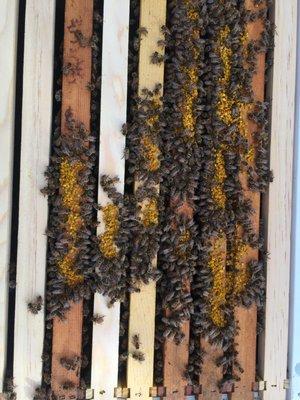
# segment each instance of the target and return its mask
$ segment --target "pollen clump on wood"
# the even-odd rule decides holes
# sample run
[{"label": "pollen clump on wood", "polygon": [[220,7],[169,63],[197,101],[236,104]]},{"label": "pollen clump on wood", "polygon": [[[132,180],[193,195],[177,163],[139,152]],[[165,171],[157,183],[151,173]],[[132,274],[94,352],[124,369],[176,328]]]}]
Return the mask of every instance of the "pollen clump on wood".
[{"label": "pollen clump on wood", "polygon": [[79,250],[73,245],[68,249],[68,253],[64,256],[62,260],[58,262],[58,269],[61,274],[66,280],[67,284],[70,286],[75,286],[83,282],[84,281],[84,277],[74,271],[74,267]]},{"label": "pollen clump on wood", "polygon": [[182,121],[184,129],[188,130],[193,137],[195,133],[195,127],[196,119],[194,113],[194,105],[196,100],[198,96],[198,91],[196,87],[195,87],[198,81],[197,67],[192,66],[192,67],[186,68],[186,66],[183,70],[186,74],[188,79],[185,87],[184,88],[183,108],[182,113]]},{"label": "pollen clump on wood", "polygon": [[119,230],[120,225],[119,218],[119,212],[118,207],[114,204],[109,204],[102,208],[103,218],[105,229],[104,233],[100,237],[100,244],[99,244],[101,252],[105,258],[110,259],[117,257],[118,253],[118,249],[115,243],[116,238]]},{"label": "pollen clump on wood", "polygon": [[72,244],[69,244],[68,252],[58,263],[58,270],[67,281],[68,285],[73,286],[83,282],[84,278],[74,271],[74,267],[78,253],[79,252],[75,244],[79,230],[83,224],[83,220],[80,213],[81,211],[81,199],[83,194],[83,190],[81,186],[78,182],[80,172],[83,170],[84,166],[82,162],[71,162],[66,159],[63,159],[60,166],[60,176],[59,180],[60,184],[60,188],[62,195],[62,203],[68,212],[66,224],[66,233],[72,237]]},{"label": "pollen clump on wood", "polygon": [[62,193],[62,202],[64,207],[69,211],[67,221],[67,228],[68,232],[72,237],[74,239],[83,222],[80,215],[81,207],[81,198],[83,193],[83,189],[78,182],[79,174],[82,170],[84,168],[83,163],[79,162],[72,163],[65,159],[62,162],[60,168],[60,185]]},{"label": "pollen clump on wood", "polygon": [[226,174],[224,157],[221,149],[216,152],[214,165],[215,169],[215,180],[216,184],[215,185],[212,189],[212,197],[217,207],[224,209],[226,204],[226,195],[224,191],[224,183],[227,176]]},{"label": "pollen clump on wood", "polygon": [[238,295],[239,294],[243,293],[249,280],[249,272],[247,262],[243,261],[247,250],[247,245],[240,240],[237,240],[235,245],[233,257],[233,264],[235,269],[234,280],[234,294]]},{"label": "pollen clump on wood", "polygon": [[147,167],[150,172],[153,172],[158,170],[160,166],[160,150],[158,146],[153,142],[149,136],[145,136],[141,139],[141,143],[143,147],[142,151],[147,163]]},{"label": "pollen clump on wood", "polygon": [[142,213],[141,218],[142,222],[145,227],[150,227],[158,224],[159,213],[158,208],[157,200],[154,198],[150,199],[147,199],[143,205],[142,208]]},{"label": "pollen clump on wood", "polygon": [[212,321],[217,327],[222,328],[226,325],[226,321],[222,307],[224,307],[226,303],[227,291],[226,268],[226,264],[224,261],[224,236],[216,239],[212,247],[209,262],[208,264],[211,271],[213,280],[210,300],[210,304],[211,308],[210,315]]}]

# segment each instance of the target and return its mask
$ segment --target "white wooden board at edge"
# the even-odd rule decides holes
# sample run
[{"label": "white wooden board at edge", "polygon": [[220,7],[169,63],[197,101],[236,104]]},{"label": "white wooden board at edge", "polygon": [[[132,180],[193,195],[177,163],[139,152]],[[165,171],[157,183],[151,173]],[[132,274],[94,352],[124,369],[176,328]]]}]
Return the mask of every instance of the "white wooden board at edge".
[{"label": "white wooden board at edge", "polygon": [[15,318],[14,369],[15,389],[18,400],[32,400],[36,388],[41,384],[42,372],[42,357],[44,333],[44,309],[35,316],[27,310],[27,302],[39,295],[44,297],[45,285],[47,239],[45,233],[47,225],[48,206],[47,199],[39,191],[45,186],[44,173],[49,162],[52,108],[53,63],[54,43],[55,0],[26,0],[24,58],[23,85],[22,135],[21,144],[20,191],[17,266],[17,276]]},{"label": "white wooden board at edge", "polygon": [[290,324],[289,347],[289,369],[290,389],[288,392],[288,400],[300,400],[300,320],[299,316],[300,306],[300,58],[300,26],[299,22],[300,14],[300,9],[298,9],[298,18],[297,51],[297,74],[296,97],[295,139],[294,150],[294,166],[293,189],[293,197],[292,240],[292,263],[290,292]]},{"label": "white wooden board at edge", "polygon": [[0,50],[1,58],[0,67],[1,85],[0,108],[0,394],[3,390],[3,384],[6,354],[7,324],[8,283],[8,275],[10,251],[11,202],[12,188],[13,154],[14,124],[14,115],[15,93],[17,33],[18,15],[18,0],[1,0],[0,23]]},{"label": "white wooden board at edge", "polygon": [[[128,52],[129,8],[129,0],[104,0],[103,36],[102,67],[101,107],[100,122],[99,177],[104,174],[111,176],[118,176],[120,180],[116,188],[119,192],[123,192],[125,167],[124,155],[125,139],[121,132],[121,127],[126,121],[127,97],[127,74]],[[110,400],[114,399],[114,390],[117,386],[118,380],[119,321],[120,307],[118,302],[112,308],[107,308],[107,299],[96,293],[94,301],[94,313],[104,315],[104,323],[93,326],[92,361],[91,389],[94,389],[94,399]],[[98,200],[99,204],[104,205],[110,202],[99,184]],[[100,223],[98,231],[99,235],[103,230],[100,211],[99,216]]]},{"label": "white wooden board at edge", "polygon": [[268,224],[267,247],[270,254],[267,264],[267,285],[265,334],[263,379],[266,383],[266,389],[263,393],[264,400],[286,400],[285,380],[287,376],[287,362],[288,328],[290,254],[292,179],[295,86],[296,52],[297,4],[297,0],[276,0],[275,5],[275,41],[273,71],[272,96],[270,167],[274,174],[274,180],[270,185],[269,192],[267,220]]}]

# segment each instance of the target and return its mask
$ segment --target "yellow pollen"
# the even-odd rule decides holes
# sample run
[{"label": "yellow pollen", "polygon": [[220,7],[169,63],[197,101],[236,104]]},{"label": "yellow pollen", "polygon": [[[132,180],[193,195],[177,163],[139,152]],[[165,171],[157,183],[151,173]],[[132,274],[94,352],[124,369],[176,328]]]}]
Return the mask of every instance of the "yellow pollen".
[{"label": "yellow pollen", "polygon": [[225,167],[225,162],[224,157],[221,150],[218,150],[216,154],[215,161],[215,175],[216,181],[223,184],[227,176],[226,174]]},{"label": "yellow pollen", "polygon": [[83,193],[83,189],[78,182],[80,173],[84,167],[83,162],[70,162],[64,158],[60,166],[60,188],[62,196],[62,205],[68,210],[68,214],[66,224],[66,230],[68,235],[72,237],[72,242],[69,246],[68,252],[58,264],[58,270],[65,278],[69,286],[74,286],[84,281],[84,277],[74,271],[74,266],[78,252],[78,250],[75,245],[78,233],[84,222],[80,214],[81,208],[81,201]]},{"label": "yellow pollen", "polygon": [[253,164],[255,159],[255,150],[253,146],[252,145],[245,156],[245,158],[249,165]]},{"label": "yellow pollen", "polygon": [[78,254],[78,250],[75,246],[71,246],[68,251],[68,252],[58,264],[58,269],[59,271],[66,280],[69,286],[75,286],[83,282],[84,281],[84,277],[74,271],[74,265]]},{"label": "yellow pollen", "polygon": [[103,215],[103,220],[105,227],[105,231],[100,237],[100,250],[104,257],[108,259],[115,258],[118,254],[118,249],[115,243],[115,240],[118,233],[120,224],[119,221],[119,211],[117,206],[113,204],[109,204],[102,209]]},{"label": "yellow pollen", "polygon": [[234,99],[230,98],[226,91],[222,90],[219,94],[219,97],[217,105],[217,111],[218,115],[222,122],[223,122],[227,125],[231,125],[234,121],[234,118],[232,114],[232,108],[234,104]]},{"label": "yellow pollen", "polygon": [[148,169],[151,173],[159,169],[160,165],[160,160],[159,158],[161,153],[159,147],[154,143],[153,142],[149,136],[145,136],[141,139],[141,143],[143,147],[143,154],[148,163]]},{"label": "yellow pollen", "polygon": [[157,201],[154,197],[153,199],[146,200],[145,204],[143,204],[142,211],[141,219],[144,226],[147,227],[153,226],[158,224],[158,214],[159,216],[158,210],[158,206]]},{"label": "yellow pollen", "polygon": [[226,196],[224,192],[222,187],[219,185],[218,185],[212,188],[212,197],[214,201],[218,208],[225,209],[226,201]]},{"label": "yellow pollen", "polygon": [[235,269],[234,290],[234,294],[238,294],[242,293],[245,289],[249,279],[249,273],[248,269],[247,264],[244,260],[243,262],[247,249],[247,245],[240,240],[237,240],[234,251],[233,260],[234,265]]},{"label": "yellow pollen", "polygon": [[221,328],[225,326],[226,321],[222,307],[226,304],[227,288],[226,271],[225,254],[224,243],[226,243],[224,237],[220,237],[216,239],[212,247],[210,258],[208,265],[212,273],[213,281],[212,290],[210,300],[210,308],[211,306],[210,315],[212,321],[217,327]]}]

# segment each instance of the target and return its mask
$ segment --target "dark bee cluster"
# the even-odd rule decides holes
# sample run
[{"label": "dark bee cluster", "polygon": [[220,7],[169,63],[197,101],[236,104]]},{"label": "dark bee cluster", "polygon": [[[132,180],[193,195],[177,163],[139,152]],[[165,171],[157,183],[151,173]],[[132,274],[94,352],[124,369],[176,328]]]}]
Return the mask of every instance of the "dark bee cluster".
[{"label": "dark bee cluster", "polygon": [[[202,337],[223,349],[223,356],[217,361],[223,368],[224,382],[237,379],[235,371],[241,371],[235,339],[238,329],[233,310],[237,305],[250,306],[255,303],[262,309],[264,296],[264,260],[249,259],[246,254],[253,249],[262,250],[263,242],[253,225],[252,192],[265,192],[272,177],[269,169],[268,154],[269,138],[268,103],[254,99],[252,79],[257,69],[258,55],[271,49],[271,25],[268,19],[268,9],[261,7],[261,1],[255,1],[255,11],[246,10],[245,0],[168,0],[168,23],[161,28],[163,40],[158,38],[159,48],[165,47],[165,56],[155,52],[148,62],[156,65],[165,64],[165,79],[163,87],[142,88],[138,86],[138,59],[140,43],[148,32],[146,27],[139,27],[136,36],[130,34],[128,123],[121,129],[126,138],[126,174],[125,195],[115,189],[120,178],[105,175],[96,177],[97,154],[95,144],[98,134],[99,111],[100,59],[99,44],[95,35],[90,39],[82,37],[75,20],[69,28],[82,46],[93,46],[93,63],[92,80],[86,89],[92,91],[91,134],[80,121],[75,121],[71,108],[65,113],[66,131],[55,130],[53,141],[53,153],[47,173],[48,184],[44,192],[49,196],[50,214],[48,231],[49,243],[47,294],[46,304],[48,321],[57,315],[63,318],[71,300],[88,299],[94,291],[108,296],[110,303],[122,301],[120,337],[120,365],[122,369],[128,356],[128,336],[129,294],[138,290],[141,283],[147,284],[151,280],[157,281],[155,349],[155,380],[158,385],[163,382],[163,349],[166,339],[181,344],[183,337],[182,327],[185,322],[190,322],[189,361],[185,375],[189,384],[198,385],[204,356],[200,343]],[[264,28],[258,40],[249,39],[246,25],[259,19],[263,21]],[[97,180],[109,199],[109,203],[97,206]],[[136,350],[131,356],[143,362],[138,333],[132,339]],[[133,1],[131,5],[134,26],[138,18],[138,2]],[[86,318],[100,324],[105,316],[93,315],[86,311]],[[96,235],[98,209],[100,217],[100,234]],[[98,13],[94,24],[101,23]]]}]

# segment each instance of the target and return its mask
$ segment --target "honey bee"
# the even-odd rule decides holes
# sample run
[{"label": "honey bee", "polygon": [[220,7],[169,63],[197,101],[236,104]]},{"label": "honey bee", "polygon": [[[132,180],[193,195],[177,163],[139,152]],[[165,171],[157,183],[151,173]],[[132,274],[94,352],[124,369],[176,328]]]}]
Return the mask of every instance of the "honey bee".
[{"label": "honey bee", "polygon": [[92,321],[96,324],[102,324],[104,320],[104,315],[96,314],[94,314],[92,318]]},{"label": "honey bee", "polygon": [[43,304],[43,300],[42,296],[35,296],[37,297],[33,300],[29,302],[28,301],[27,307],[29,311],[33,314],[38,314],[39,311],[41,311]]},{"label": "honey bee", "polygon": [[139,350],[141,345],[140,338],[139,334],[136,334],[132,336],[132,343],[137,351],[138,350]]},{"label": "honey bee", "polygon": [[145,354],[143,352],[139,351],[134,351],[132,354],[133,359],[138,360],[136,361],[143,362],[145,359]]}]

